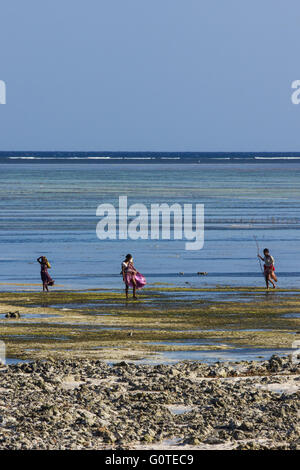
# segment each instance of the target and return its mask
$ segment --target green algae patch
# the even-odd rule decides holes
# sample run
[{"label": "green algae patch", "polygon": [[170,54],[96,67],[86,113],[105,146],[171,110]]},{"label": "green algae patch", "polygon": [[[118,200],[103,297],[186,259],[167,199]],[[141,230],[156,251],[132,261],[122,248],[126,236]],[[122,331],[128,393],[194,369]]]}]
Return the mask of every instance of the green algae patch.
[{"label": "green algae patch", "polygon": [[15,305],[34,305],[38,304],[46,306],[47,305],[63,304],[80,303],[85,304],[89,302],[101,302],[109,300],[117,301],[119,298],[120,300],[125,296],[120,293],[112,292],[99,292],[95,293],[85,292],[67,292],[53,291],[55,292],[42,293],[6,293],[0,294],[0,302],[11,302]]},{"label": "green algae patch", "polygon": [[[258,293],[265,292],[271,293],[272,292],[276,293],[277,292],[299,292],[300,294],[300,289],[291,289],[279,288],[267,290],[265,287],[234,287],[230,286],[210,287],[163,287],[163,286],[158,289],[163,292],[249,292],[253,293],[258,292]],[[152,289],[151,288],[148,287],[144,288],[144,292]]]},{"label": "green algae patch", "polygon": [[[23,359],[57,357],[91,357],[114,360],[130,358],[140,359],[164,351],[226,350],[238,347],[273,348],[290,348],[293,341],[299,338],[300,323],[298,318],[285,318],[285,314],[300,312],[300,296],[295,289],[267,292],[260,289],[243,288],[237,289],[221,288],[199,289],[199,297],[195,296],[179,298],[160,291],[145,290],[138,301],[124,299],[124,293],[104,291],[90,292],[10,293],[0,293],[0,340],[5,342],[8,356]],[[4,314],[10,311],[19,311],[20,319],[6,319]],[[247,299],[236,297],[237,290],[247,293]],[[218,295],[224,291],[229,292],[225,301]],[[177,288],[176,292],[188,292],[188,288]],[[210,294],[203,299],[200,293],[204,291]]]}]

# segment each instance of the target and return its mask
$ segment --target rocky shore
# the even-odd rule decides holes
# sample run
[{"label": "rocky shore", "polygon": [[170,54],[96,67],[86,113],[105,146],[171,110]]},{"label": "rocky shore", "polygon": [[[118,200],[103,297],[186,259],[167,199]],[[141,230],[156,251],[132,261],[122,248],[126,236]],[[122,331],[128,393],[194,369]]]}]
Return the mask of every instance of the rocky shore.
[{"label": "rocky shore", "polygon": [[292,450],[300,448],[299,404],[300,392],[300,363],[293,363],[291,359],[272,356],[267,362],[218,363],[211,365],[195,362],[181,362],[174,365],[146,365],[122,362],[111,365],[99,360],[75,359],[38,361],[0,367],[0,449],[171,449],[279,449]]}]

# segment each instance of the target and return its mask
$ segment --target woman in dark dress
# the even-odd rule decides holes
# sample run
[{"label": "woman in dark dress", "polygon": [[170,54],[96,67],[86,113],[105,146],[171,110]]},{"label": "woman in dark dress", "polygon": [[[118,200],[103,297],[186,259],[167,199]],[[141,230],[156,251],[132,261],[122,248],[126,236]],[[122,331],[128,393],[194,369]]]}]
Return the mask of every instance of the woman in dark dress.
[{"label": "woman in dark dress", "polygon": [[43,292],[45,291],[49,292],[48,288],[49,284],[50,286],[54,285],[54,281],[49,274],[47,270],[51,268],[51,266],[49,262],[45,256],[42,256],[37,259],[41,266],[41,277],[43,285]]}]

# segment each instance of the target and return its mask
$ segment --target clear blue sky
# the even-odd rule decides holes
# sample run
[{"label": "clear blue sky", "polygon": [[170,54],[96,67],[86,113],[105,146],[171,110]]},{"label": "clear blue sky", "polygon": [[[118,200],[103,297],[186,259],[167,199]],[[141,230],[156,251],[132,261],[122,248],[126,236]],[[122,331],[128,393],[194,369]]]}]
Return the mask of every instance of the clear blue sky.
[{"label": "clear blue sky", "polygon": [[5,81],[7,86],[7,105],[0,105],[0,150],[77,150],[226,151],[300,151],[300,107],[291,103],[291,82],[300,78],[299,55],[300,0],[25,0],[6,0],[1,2],[0,55],[0,79]]}]

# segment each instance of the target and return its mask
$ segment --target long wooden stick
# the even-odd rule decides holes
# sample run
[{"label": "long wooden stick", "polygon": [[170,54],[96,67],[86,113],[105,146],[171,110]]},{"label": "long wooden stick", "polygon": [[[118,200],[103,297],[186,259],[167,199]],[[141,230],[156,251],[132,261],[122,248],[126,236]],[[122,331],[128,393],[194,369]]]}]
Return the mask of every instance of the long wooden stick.
[{"label": "long wooden stick", "polygon": [[[254,239],[257,247],[257,254],[259,254],[259,246],[256,236],[253,236]],[[264,272],[262,267],[261,260],[259,257],[258,259],[260,266],[261,271],[264,276]]]}]

